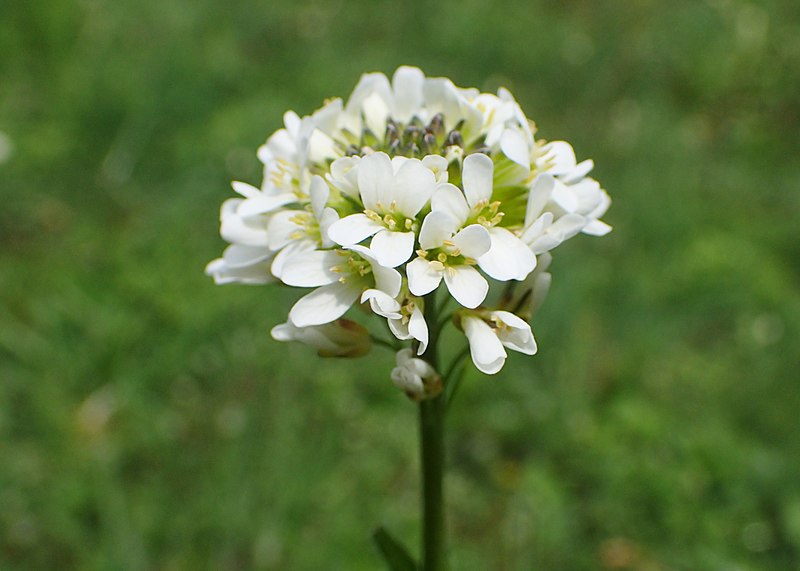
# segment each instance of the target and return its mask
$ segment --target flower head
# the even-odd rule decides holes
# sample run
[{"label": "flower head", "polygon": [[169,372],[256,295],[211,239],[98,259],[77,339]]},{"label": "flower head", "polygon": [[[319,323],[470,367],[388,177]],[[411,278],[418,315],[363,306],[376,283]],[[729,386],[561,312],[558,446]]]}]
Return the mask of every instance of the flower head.
[{"label": "flower head", "polygon": [[[578,161],[571,146],[563,141],[546,142],[536,137],[536,130],[507,89],[493,94],[458,87],[446,78],[427,78],[420,69],[403,65],[389,78],[380,73],[364,74],[347,100],[336,98],[306,117],[287,111],[283,125],[257,151],[265,172],[260,188],[236,181],[233,188],[241,197],[226,200],[221,212],[221,234],[231,245],[205,270],[219,283],[265,283],[279,281],[288,286],[314,289],[299,299],[289,311],[288,322],[273,330],[277,339],[298,339],[337,354],[361,354],[337,342],[324,345],[342,331],[343,317],[355,304],[387,322],[390,332],[400,341],[410,341],[424,357],[432,324],[425,321],[425,300],[444,289],[461,307],[457,320],[466,335],[476,368],[491,375],[502,368],[508,348],[531,355],[537,349],[527,319],[541,302],[551,280],[547,270],[554,248],[577,234],[600,236],[611,230],[600,218],[611,204],[608,195],[590,175],[592,160]],[[418,397],[424,375],[415,373],[416,358],[403,353],[391,378]]]}]

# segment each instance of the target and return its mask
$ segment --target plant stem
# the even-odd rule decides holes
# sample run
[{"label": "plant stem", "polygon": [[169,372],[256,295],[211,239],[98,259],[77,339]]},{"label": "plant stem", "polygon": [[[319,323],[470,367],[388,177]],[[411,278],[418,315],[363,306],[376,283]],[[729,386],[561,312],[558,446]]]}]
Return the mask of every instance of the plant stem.
[{"label": "plant stem", "polygon": [[[443,392],[435,398],[420,402],[420,450],[422,485],[422,571],[442,571],[446,570],[445,559],[445,530],[443,476],[444,468],[444,419],[445,401]],[[432,325],[429,335],[429,343],[426,351],[422,357],[438,371],[438,358],[437,349],[439,333],[435,292],[426,297],[425,310],[426,321]]]}]

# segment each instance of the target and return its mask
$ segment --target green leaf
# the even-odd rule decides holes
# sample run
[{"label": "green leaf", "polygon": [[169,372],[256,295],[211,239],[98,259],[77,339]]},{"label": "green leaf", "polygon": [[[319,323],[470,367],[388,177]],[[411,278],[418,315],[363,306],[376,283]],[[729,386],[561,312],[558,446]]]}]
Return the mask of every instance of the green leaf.
[{"label": "green leaf", "polygon": [[405,547],[392,537],[386,529],[381,526],[375,529],[373,533],[373,539],[387,564],[392,571],[419,571],[418,565],[410,555]]}]

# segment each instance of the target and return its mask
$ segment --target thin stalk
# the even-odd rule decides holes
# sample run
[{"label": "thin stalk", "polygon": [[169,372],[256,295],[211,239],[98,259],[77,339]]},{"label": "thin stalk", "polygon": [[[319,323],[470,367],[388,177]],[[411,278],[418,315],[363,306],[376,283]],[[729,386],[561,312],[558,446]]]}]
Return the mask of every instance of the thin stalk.
[{"label": "thin stalk", "polygon": [[[419,422],[421,446],[420,451],[422,490],[422,571],[442,571],[446,570],[445,555],[445,530],[443,477],[444,471],[444,417],[445,401],[443,391],[438,397],[420,402]],[[432,325],[429,335],[429,344],[422,358],[438,370],[438,356],[437,349],[439,333],[435,292],[426,297],[425,310],[426,321]],[[446,386],[447,379],[442,379]]]}]

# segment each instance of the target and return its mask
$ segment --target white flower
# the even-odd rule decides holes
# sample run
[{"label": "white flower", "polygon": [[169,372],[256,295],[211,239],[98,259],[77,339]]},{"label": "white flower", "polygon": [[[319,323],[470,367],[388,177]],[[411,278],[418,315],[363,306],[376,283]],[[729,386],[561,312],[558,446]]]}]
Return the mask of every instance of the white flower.
[{"label": "white flower", "polygon": [[473,362],[480,371],[487,374],[495,374],[501,370],[507,357],[504,347],[530,355],[536,354],[537,347],[529,325],[519,317],[507,311],[485,311],[483,312],[463,312],[461,316],[461,326],[469,342],[470,351]]},{"label": "white flower", "polygon": [[271,334],[274,339],[280,341],[297,341],[315,348],[321,357],[359,357],[369,352],[372,343],[370,334],[364,327],[348,319],[340,319],[320,326],[297,327],[289,321],[272,328]]},{"label": "white flower", "polygon": [[316,287],[317,289],[298,300],[289,312],[289,319],[297,328],[328,323],[342,316],[366,289],[377,289],[394,298],[400,292],[401,276],[396,270],[380,266],[367,248],[356,245],[343,250],[319,250],[299,252],[284,264],[281,277],[282,281],[288,285],[299,287]]},{"label": "white flower", "polygon": [[275,257],[271,268],[273,275],[280,278],[285,261],[297,252],[322,248],[330,248],[333,244],[328,235],[329,227],[338,220],[338,214],[334,209],[326,206],[330,193],[329,187],[320,176],[314,176],[311,181],[310,188],[310,202],[305,209],[299,210],[282,209],[272,215],[267,226],[267,233],[270,249],[279,252]]},{"label": "white flower", "polygon": [[424,299],[413,296],[405,287],[397,299],[393,298],[381,291],[374,289],[367,290],[362,294],[361,303],[368,301],[373,312],[387,319],[390,330],[398,340],[416,340],[418,344],[417,354],[422,355],[427,348],[429,337],[429,330],[423,314],[424,308]]},{"label": "white flower", "polygon": [[411,399],[416,401],[437,396],[442,391],[441,379],[433,367],[425,361],[414,357],[411,349],[401,349],[396,356],[397,365],[391,372],[391,378],[395,385],[406,393]]},{"label": "white flower", "polygon": [[407,261],[412,256],[415,240],[416,215],[429,201],[436,185],[434,174],[418,160],[399,157],[392,161],[385,153],[379,152],[363,158],[357,166],[357,179],[359,195],[364,207],[363,212],[350,215],[334,223],[329,230],[330,239],[343,246],[357,244],[371,236],[370,248],[381,265],[395,267]]},{"label": "white flower", "polygon": [[492,203],[494,165],[488,156],[481,154],[473,154],[464,159],[462,176],[464,193],[454,193],[451,186],[442,188],[442,196],[431,205],[434,210],[447,207],[450,211],[476,219],[478,223],[486,226],[491,239],[491,249],[477,259],[479,267],[489,276],[500,281],[523,280],[536,266],[536,258],[532,251],[515,235],[507,229],[499,226],[504,214],[500,209],[502,205],[498,202]]},{"label": "white flower", "polygon": [[458,219],[443,211],[433,211],[424,219],[419,236],[420,249],[418,257],[406,265],[409,289],[414,295],[423,296],[435,290],[443,279],[449,291],[458,302],[467,308],[475,308],[484,300],[489,289],[488,282],[474,267],[476,259],[488,251],[491,245],[491,240],[486,229],[477,223],[461,229],[462,224]]}]

